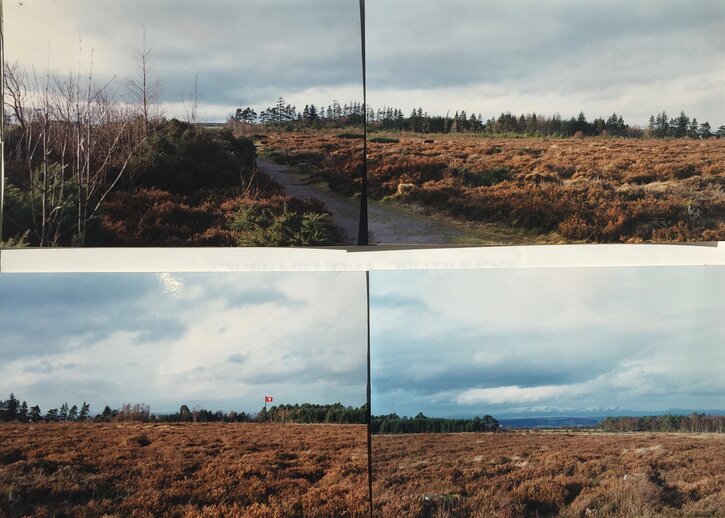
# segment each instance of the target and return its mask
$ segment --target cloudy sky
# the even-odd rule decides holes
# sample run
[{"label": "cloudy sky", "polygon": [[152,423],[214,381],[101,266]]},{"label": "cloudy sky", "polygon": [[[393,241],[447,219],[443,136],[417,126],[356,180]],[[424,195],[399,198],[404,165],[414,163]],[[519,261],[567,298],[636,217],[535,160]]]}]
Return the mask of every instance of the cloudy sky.
[{"label": "cloudy sky", "polygon": [[263,108],[272,105],[280,95],[301,110],[306,103],[328,104],[335,98],[341,103],[362,98],[359,15],[357,0],[254,0],[122,0],[24,0],[20,2],[5,2],[6,52],[9,60],[32,66],[44,75],[48,62],[53,73],[77,72],[80,57],[82,77],[86,77],[92,49],[94,75],[100,84],[117,75],[113,84],[121,95],[127,95],[126,80],[135,74],[135,50],[143,47],[144,29],[155,77],[162,82],[161,103],[166,115],[184,117],[190,104],[181,102],[193,95],[195,77],[198,73],[199,120],[225,120],[240,106]]},{"label": "cloudy sky", "polygon": [[372,409],[375,414],[395,412],[401,415],[466,416],[490,414],[501,417],[527,411],[533,416],[596,408],[621,408],[639,411],[660,411],[672,408],[725,409],[725,347],[725,298],[725,269],[716,267],[649,268],[492,269],[473,271],[408,271],[371,273],[371,339],[373,398]]},{"label": "cloudy sky", "polygon": [[100,412],[106,403],[117,409],[123,403],[146,402],[156,412],[176,411],[182,403],[210,409],[256,411],[263,406],[263,395],[272,395],[277,403],[334,403],[358,406],[366,401],[366,322],[364,274],[349,273],[132,274],[13,274],[0,276],[0,397],[6,398],[10,392],[31,404],[39,404],[43,411],[65,402],[79,405],[88,400],[92,412]]},{"label": "cloudy sky", "polygon": [[[463,109],[490,117],[506,111],[572,116],[583,110],[589,119],[616,111],[632,124],[646,124],[649,115],[664,110],[674,116],[683,108],[687,114],[717,126],[725,123],[725,30],[725,4],[720,0],[681,1],[677,0],[614,0],[603,2],[512,0],[394,0],[367,0],[368,99],[371,106],[394,105],[408,113],[415,106],[436,114]],[[266,107],[281,95],[301,109],[306,103],[325,104],[361,99],[359,19],[357,0],[216,0],[205,2],[186,0],[27,0],[5,3],[7,57],[44,71],[48,62],[55,73],[78,70],[80,37],[82,70],[86,70],[92,48],[97,79],[133,75],[133,49],[141,46],[144,26],[158,77],[163,81],[163,107],[169,115],[183,116],[186,112],[180,98],[189,98],[198,72],[202,120],[224,119],[238,106]]]}]

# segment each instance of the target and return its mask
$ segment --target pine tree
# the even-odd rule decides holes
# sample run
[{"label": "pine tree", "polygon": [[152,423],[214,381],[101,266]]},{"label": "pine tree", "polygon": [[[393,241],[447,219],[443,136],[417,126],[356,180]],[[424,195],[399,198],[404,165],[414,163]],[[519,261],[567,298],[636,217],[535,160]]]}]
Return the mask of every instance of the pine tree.
[{"label": "pine tree", "polygon": [[29,421],[33,422],[37,422],[41,420],[41,411],[40,406],[36,405],[32,407],[31,407],[28,415]]},{"label": "pine tree", "polygon": [[680,114],[674,121],[674,136],[678,138],[682,138],[687,136],[688,129],[690,125],[690,119],[685,114],[682,110]]},{"label": "pine tree", "polygon": [[277,119],[275,120],[280,124],[281,124],[283,119],[282,120],[284,109],[285,111],[285,100],[281,97],[279,97],[275,106],[276,110]]},{"label": "pine tree", "polygon": [[61,421],[66,421],[68,417],[68,406],[65,402],[61,405],[60,410],[58,416]]},{"label": "pine tree", "polygon": [[90,408],[88,403],[84,401],[81,407],[80,412],[78,417],[80,421],[85,421],[89,416],[89,414]]},{"label": "pine tree", "polygon": [[688,129],[687,136],[691,138],[697,138],[698,136],[698,123],[696,118],[693,118]]},{"label": "pine tree", "polygon": [[107,405],[106,405],[101,415],[102,420],[108,422],[112,420],[113,416],[113,412],[111,408]]}]

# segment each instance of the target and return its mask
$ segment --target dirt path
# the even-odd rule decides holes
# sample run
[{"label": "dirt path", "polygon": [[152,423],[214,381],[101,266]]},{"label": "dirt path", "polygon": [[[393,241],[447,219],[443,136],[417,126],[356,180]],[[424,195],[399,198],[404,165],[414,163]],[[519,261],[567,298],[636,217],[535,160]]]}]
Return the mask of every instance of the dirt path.
[{"label": "dirt path", "polygon": [[[431,217],[419,214],[412,210],[398,205],[370,200],[368,210],[369,240],[371,244],[444,244],[465,241],[465,231],[457,225],[438,217]],[[279,183],[289,195],[305,200],[315,198],[321,201],[332,214],[334,221],[343,233],[344,245],[355,245],[357,240],[359,209],[359,201],[334,192],[323,182],[310,183],[309,176],[292,171],[288,166],[278,164],[262,159],[257,159],[258,169]]]}]

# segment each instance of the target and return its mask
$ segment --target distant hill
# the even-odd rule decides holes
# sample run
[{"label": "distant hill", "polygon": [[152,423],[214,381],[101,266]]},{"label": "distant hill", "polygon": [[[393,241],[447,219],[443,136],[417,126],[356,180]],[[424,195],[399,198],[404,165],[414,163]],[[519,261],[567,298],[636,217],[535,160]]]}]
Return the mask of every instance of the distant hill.
[{"label": "distant hill", "polygon": [[528,417],[530,418],[508,419],[498,419],[502,429],[527,429],[550,428],[566,428],[593,427],[598,425],[603,420],[595,417]]}]

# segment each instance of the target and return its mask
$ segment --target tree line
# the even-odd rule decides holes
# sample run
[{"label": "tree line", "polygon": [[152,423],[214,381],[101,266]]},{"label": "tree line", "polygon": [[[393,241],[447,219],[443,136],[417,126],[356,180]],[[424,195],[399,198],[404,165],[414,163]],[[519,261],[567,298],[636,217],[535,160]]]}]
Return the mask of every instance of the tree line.
[{"label": "tree line", "polygon": [[651,115],[649,120],[648,127],[649,135],[656,138],[709,138],[713,136],[720,137],[725,137],[725,125],[721,126],[714,131],[707,120],[700,125],[695,117],[691,119],[682,110],[677,118],[669,118],[665,110],[655,115]]},{"label": "tree line", "polygon": [[181,422],[254,422],[362,424],[367,423],[367,408],[365,404],[359,407],[345,406],[340,403],[328,404],[311,404],[279,405],[253,413],[233,410],[227,411],[218,410],[214,411],[195,406],[181,405],[178,412],[164,413],[152,413],[149,405],[142,403],[127,403],[116,409],[106,405],[102,411],[93,416],[90,411],[90,405],[84,401],[80,407],[74,404],[70,406],[65,402],[58,407],[49,409],[43,412],[38,405],[29,406],[26,401],[19,401],[12,392],[7,400],[0,400],[0,422]]},{"label": "tree line", "polygon": [[482,418],[477,416],[471,419],[455,419],[426,417],[422,412],[412,418],[406,417],[399,417],[396,413],[386,415],[373,416],[371,420],[371,434],[378,434],[436,433],[483,432],[494,432],[500,429],[498,421],[490,415],[486,415]]},{"label": "tree line", "polygon": [[725,429],[725,416],[716,416],[693,412],[689,416],[671,414],[656,416],[628,417],[608,417],[599,424],[599,428],[608,432],[635,432],[639,431],[658,432],[711,432],[722,433]]},{"label": "tree line", "polygon": [[80,408],[74,404],[69,407],[67,403],[63,403],[60,407],[48,409],[43,415],[39,405],[29,406],[26,401],[19,401],[12,392],[7,400],[0,400],[0,422],[10,422],[14,421],[27,422],[38,422],[45,421],[49,422],[68,421],[84,421],[90,418],[90,405],[84,401]]},{"label": "tree line", "polygon": [[230,120],[237,123],[268,125],[293,129],[302,127],[329,128],[343,127],[353,125],[362,125],[365,118],[364,105],[359,102],[351,101],[342,105],[336,100],[326,107],[308,103],[302,110],[298,111],[296,106],[290,104],[280,96],[274,106],[267,107],[258,114],[255,110],[249,107],[243,109],[238,107]]},{"label": "tree line", "polygon": [[516,115],[509,112],[502,113],[497,117],[486,118],[480,113],[467,113],[464,109],[444,116],[429,114],[419,107],[406,116],[402,110],[392,107],[375,108],[370,107],[366,110],[364,104],[352,101],[343,105],[334,100],[327,108],[308,103],[301,112],[280,97],[275,106],[268,107],[258,115],[252,108],[238,108],[232,118],[236,123],[272,125],[292,130],[309,127],[318,129],[362,125],[366,115],[371,130],[390,131],[404,131],[420,133],[479,133],[493,135],[514,135],[568,137],[575,136],[602,136],[673,138],[696,138],[725,137],[725,124],[714,130],[707,121],[699,124],[696,118],[690,118],[682,111],[677,118],[669,118],[665,111],[651,116],[647,128],[628,125],[622,115],[615,112],[607,117],[597,117],[590,121],[582,111],[576,117],[564,118],[558,114],[544,116],[533,113]]},{"label": "tree line", "polygon": [[345,406],[340,403],[330,404],[313,404],[305,403],[293,405],[289,404],[274,406],[268,410],[262,409],[257,416],[258,420],[267,422],[290,423],[324,423],[347,424],[367,424],[367,404],[357,407]]},{"label": "tree line", "polygon": [[[340,403],[326,404],[283,404],[261,409],[257,412],[210,410],[195,406],[181,405],[178,412],[164,413],[152,413],[149,405],[143,403],[123,404],[120,408],[114,409],[107,405],[99,413],[92,415],[89,404],[84,401],[80,407],[66,403],[43,412],[37,404],[31,407],[24,401],[19,401],[12,392],[8,399],[0,402],[0,422],[31,422],[35,423],[78,422],[104,423],[113,422],[177,423],[190,422],[251,422],[315,424],[319,423],[340,424],[367,424],[368,408],[366,403],[358,407],[344,405]],[[371,433],[378,434],[477,432],[495,431],[499,429],[499,422],[490,415],[468,419],[451,419],[427,417],[420,413],[412,419],[394,414],[371,417]]]}]

